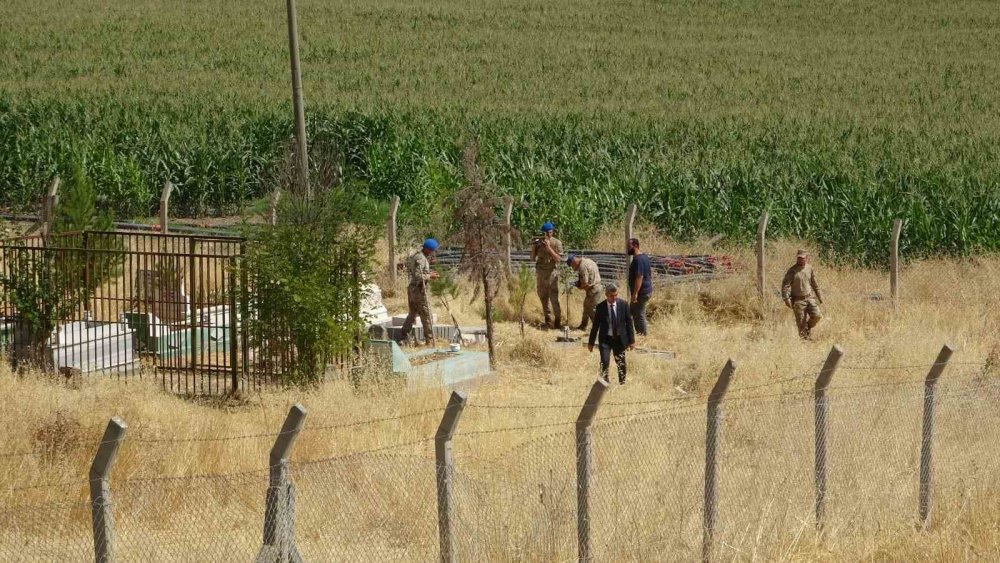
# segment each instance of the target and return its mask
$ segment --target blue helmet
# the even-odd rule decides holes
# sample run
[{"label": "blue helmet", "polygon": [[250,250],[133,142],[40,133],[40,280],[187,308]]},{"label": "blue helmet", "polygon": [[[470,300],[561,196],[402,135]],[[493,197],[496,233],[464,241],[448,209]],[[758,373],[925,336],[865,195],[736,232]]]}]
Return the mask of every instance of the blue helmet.
[{"label": "blue helmet", "polygon": [[541,230],[542,232],[546,232],[553,231],[554,229],[554,224],[550,222],[547,222],[542,225]]},{"label": "blue helmet", "polygon": [[427,238],[423,243],[423,248],[431,251],[435,251],[438,247],[438,243],[435,239],[431,238]]},{"label": "blue helmet", "polygon": [[567,265],[572,267],[574,259],[576,258],[576,255],[572,253],[571,252],[568,256],[566,261]]}]

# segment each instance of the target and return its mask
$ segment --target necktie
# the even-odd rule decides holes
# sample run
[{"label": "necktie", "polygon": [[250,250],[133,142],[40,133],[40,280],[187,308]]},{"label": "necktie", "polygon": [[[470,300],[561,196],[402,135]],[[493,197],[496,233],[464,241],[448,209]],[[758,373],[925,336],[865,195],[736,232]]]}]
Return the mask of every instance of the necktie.
[{"label": "necktie", "polygon": [[611,309],[612,337],[618,337],[618,330],[617,321],[616,308],[615,304],[611,304]]}]

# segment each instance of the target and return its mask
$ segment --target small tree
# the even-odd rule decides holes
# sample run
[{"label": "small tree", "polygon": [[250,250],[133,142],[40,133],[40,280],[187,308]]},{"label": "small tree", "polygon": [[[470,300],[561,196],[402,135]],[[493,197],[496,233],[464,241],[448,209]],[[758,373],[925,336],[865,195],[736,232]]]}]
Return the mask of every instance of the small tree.
[{"label": "small tree", "polygon": [[460,289],[453,275],[450,271],[447,270],[440,273],[438,278],[430,282],[430,288],[431,294],[438,298],[448,314],[457,332],[455,337],[461,339],[460,329],[457,321],[449,305],[458,297]]},{"label": "small tree", "polygon": [[484,300],[488,345],[491,368],[495,366],[493,303],[500,285],[507,274],[505,235],[512,231],[499,217],[497,211],[503,204],[494,194],[497,190],[486,187],[478,161],[478,143],[473,140],[466,145],[463,157],[463,168],[466,185],[455,194],[454,223],[461,229],[458,239],[463,247],[460,269],[478,285]]},{"label": "small tree", "polygon": [[250,343],[264,364],[272,357],[284,358],[289,364],[281,374],[284,383],[305,385],[318,383],[325,372],[326,363],[336,355],[350,351],[366,324],[359,311],[366,275],[370,274],[374,245],[381,220],[376,207],[344,189],[321,190],[311,202],[290,193],[279,201],[277,226],[247,227],[248,249],[245,264],[251,289],[253,314],[245,321]]},{"label": "small tree", "polygon": [[116,274],[122,258],[120,253],[107,251],[119,249],[121,244],[113,237],[97,235],[90,237],[83,233],[88,230],[105,231],[113,227],[111,216],[98,210],[93,183],[80,163],[76,163],[63,190],[63,196],[55,209],[52,231],[43,246],[33,246],[23,239],[11,241],[4,245],[2,260],[7,266],[0,275],[0,295],[16,312],[15,348],[12,359],[17,367],[22,361],[47,369],[51,363],[45,352],[45,345],[58,323],[73,319],[78,311],[111,276]]},{"label": "small tree", "polygon": [[523,339],[525,335],[525,321],[524,312],[527,299],[535,285],[535,279],[531,268],[525,264],[521,264],[518,269],[516,275],[511,277],[508,284],[509,288],[511,303],[518,312],[520,333]]}]

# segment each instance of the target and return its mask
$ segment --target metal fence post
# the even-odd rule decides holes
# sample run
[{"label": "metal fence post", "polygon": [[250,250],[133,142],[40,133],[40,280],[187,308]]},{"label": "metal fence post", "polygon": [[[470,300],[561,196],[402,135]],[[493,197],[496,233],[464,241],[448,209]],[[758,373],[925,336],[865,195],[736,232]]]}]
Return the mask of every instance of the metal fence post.
[{"label": "metal fence post", "polygon": [[290,410],[270,452],[269,459],[269,484],[267,489],[263,535],[263,544],[255,560],[258,563],[272,563],[301,562],[302,558],[295,543],[294,525],[295,513],[295,491],[288,473],[288,463],[292,447],[303,426],[307,412],[302,405],[296,404]]},{"label": "metal fence post", "polygon": [[898,258],[899,248],[899,242],[902,226],[902,219],[896,219],[893,223],[890,245],[890,292],[894,308],[898,307],[899,291],[899,262]]},{"label": "metal fence post", "polygon": [[727,390],[736,367],[735,362],[730,358],[724,367],[708,398],[706,417],[705,479],[704,492],[702,561],[709,561],[711,557],[713,546],[716,515],[716,493],[718,462],[717,454],[720,436],[722,413],[720,407]]},{"label": "metal fence post", "polygon": [[826,360],[815,383],[814,391],[815,413],[815,517],[817,529],[822,530],[824,522],[827,468],[827,450],[826,446],[827,430],[828,400],[826,392],[843,356],[843,351],[839,345],[834,345],[830,351]]},{"label": "metal fence post", "polygon": [[89,474],[90,492],[95,558],[96,563],[112,563],[115,559],[115,533],[110,498],[110,484],[109,475],[126,432],[127,424],[115,416],[109,421],[91,466]]},{"label": "metal fence post", "polygon": [[576,422],[576,462],[577,484],[577,521],[578,557],[581,562],[591,561],[592,555],[590,532],[589,498],[590,478],[593,472],[592,461],[592,434],[591,427],[600,403],[608,388],[608,383],[599,377],[593,385]]},{"label": "metal fence post", "polygon": [[628,254],[628,244],[630,239],[634,238],[634,223],[637,212],[637,207],[635,203],[628,205],[625,221],[625,239],[626,243],[625,247],[626,259],[626,272],[632,263],[632,256]]},{"label": "metal fence post", "polygon": [[192,385],[197,375],[198,357],[198,329],[199,323],[197,301],[198,291],[196,285],[196,248],[197,242],[193,237],[189,239],[188,260],[188,278],[190,287],[188,292],[189,304],[190,356],[190,368],[192,375]]},{"label": "metal fence post", "polygon": [[237,293],[236,277],[237,261],[235,256],[229,259],[229,290],[228,309],[228,336],[229,342],[231,382],[231,393],[237,393],[239,386],[238,336]]},{"label": "metal fence post", "polygon": [[394,195],[391,199],[387,221],[387,244],[388,248],[387,263],[388,272],[391,291],[395,292],[397,281],[397,272],[396,268],[397,264],[396,250],[397,236],[397,215],[400,199],[398,196]]},{"label": "metal fence post", "polygon": [[919,510],[920,526],[927,527],[931,509],[932,479],[932,457],[934,414],[934,397],[936,385],[954,351],[952,346],[945,343],[925,379],[924,388],[923,417],[920,465],[919,503]]},{"label": "metal fence post", "polygon": [[168,233],[169,227],[169,200],[173,189],[173,185],[168,179],[165,183],[161,193],[159,212],[159,218],[160,232],[165,234]]},{"label": "metal fence post", "polygon": [[452,494],[453,490],[453,466],[451,441],[466,403],[466,398],[464,394],[456,391],[452,393],[435,436],[435,463],[437,494],[439,540],[440,559],[442,562],[451,563],[455,561],[453,520],[454,510]]},{"label": "metal fence post", "polygon": [[505,235],[505,254],[508,273],[512,275],[513,273],[512,256],[512,247],[511,224],[514,201],[512,197],[508,196],[505,200],[504,219]]},{"label": "metal fence post", "polygon": [[757,277],[756,282],[758,295],[763,305],[765,298],[765,242],[766,234],[769,218],[769,213],[765,211],[760,218],[758,226],[756,244],[757,272]]}]

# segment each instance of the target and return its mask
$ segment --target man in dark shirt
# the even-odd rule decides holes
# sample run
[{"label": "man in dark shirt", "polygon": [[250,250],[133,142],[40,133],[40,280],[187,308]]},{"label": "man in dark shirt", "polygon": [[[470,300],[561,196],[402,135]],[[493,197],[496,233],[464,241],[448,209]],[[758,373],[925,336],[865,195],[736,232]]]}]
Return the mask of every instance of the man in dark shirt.
[{"label": "man in dark shirt", "polygon": [[641,251],[639,239],[633,238],[628,241],[628,253],[632,258],[628,276],[628,285],[630,310],[636,333],[643,336],[647,334],[646,306],[651,296],[653,290],[651,264],[648,256]]}]

